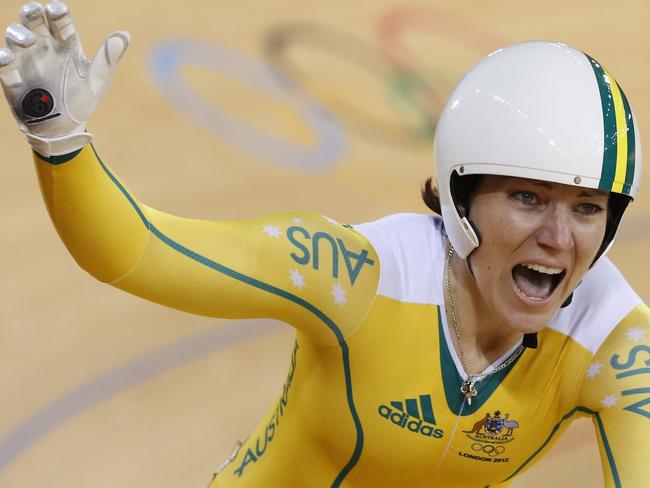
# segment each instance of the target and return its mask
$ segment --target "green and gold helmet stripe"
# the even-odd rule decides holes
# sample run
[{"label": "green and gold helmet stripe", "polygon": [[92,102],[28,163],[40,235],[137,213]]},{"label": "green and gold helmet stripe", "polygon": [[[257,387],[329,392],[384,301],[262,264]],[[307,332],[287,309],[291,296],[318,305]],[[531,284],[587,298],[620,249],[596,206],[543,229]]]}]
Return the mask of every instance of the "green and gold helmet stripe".
[{"label": "green and gold helmet stripe", "polygon": [[604,69],[597,61],[587,55],[595,74],[599,90],[603,115],[604,133],[604,146],[602,168],[599,189],[620,193],[629,194],[633,182],[635,166],[635,143],[633,119],[627,99],[617,83]]},{"label": "green and gold helmet stripe", "polygon": [[622,193],[629,194],[634,180],[635,166],[635,132],[634,121],[628,101],[622,89],[620,91],[624,106],[627,129],[627,155],[626,168],[625,181],[623,186]]}]

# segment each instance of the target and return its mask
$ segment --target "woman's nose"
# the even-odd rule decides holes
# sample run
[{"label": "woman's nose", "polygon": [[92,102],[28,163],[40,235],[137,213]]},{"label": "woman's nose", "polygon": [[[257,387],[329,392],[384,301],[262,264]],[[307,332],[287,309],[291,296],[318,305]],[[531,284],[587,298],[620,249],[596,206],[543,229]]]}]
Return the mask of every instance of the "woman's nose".
[{"label": "woman's nose", "polygon": [[555,205],[545,214],[537,233],[537,241],[541,246],[557,250],[567,250],[574,247],[573,230],[573,222],[571,216],[571,209],[566,208],[562,205]]}]

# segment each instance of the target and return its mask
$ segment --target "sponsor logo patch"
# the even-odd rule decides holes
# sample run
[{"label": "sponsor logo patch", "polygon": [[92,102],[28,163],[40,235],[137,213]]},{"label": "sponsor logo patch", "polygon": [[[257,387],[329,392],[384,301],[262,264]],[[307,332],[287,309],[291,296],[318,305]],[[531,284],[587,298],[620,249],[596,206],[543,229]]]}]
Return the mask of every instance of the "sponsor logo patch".
[{"label": "sponsor logo patch", "polygon": [[378,407],[378,411],[379,415],[399,428],[428,437],[439,439],[443,437],[444,431],[436,426],[436,423],[430,395],[419,395],[419,399],[411,398],[404,401],[391,401],[389,405],[383,404]]}]

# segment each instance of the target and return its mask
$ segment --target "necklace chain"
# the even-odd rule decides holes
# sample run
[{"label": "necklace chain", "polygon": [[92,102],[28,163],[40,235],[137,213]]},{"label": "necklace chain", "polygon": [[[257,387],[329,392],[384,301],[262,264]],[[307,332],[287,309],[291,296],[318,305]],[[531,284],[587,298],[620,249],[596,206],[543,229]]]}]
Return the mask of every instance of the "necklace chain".
[{"label": "necklace chain", "polygon": [[453,323],[455,335],[457,340],[461,363],[464,371],[467,376],[464,380],[459,391],[467,398],[469,406],[471,403],[471,399],[478,394],[475,384],[479,381],[486,377],[496,373],[504,369],[517,359],[524,349],[523,343],[509,356],[509,358],[496,368],[488,373],[480,373],[474,374],[469,372],[464,352],[463,343],[461,337],[460,328],[457,317],[451,289],[451,260],[454,254],[453,246],[450,246],[446,264],[446,284],[450,313]]}]

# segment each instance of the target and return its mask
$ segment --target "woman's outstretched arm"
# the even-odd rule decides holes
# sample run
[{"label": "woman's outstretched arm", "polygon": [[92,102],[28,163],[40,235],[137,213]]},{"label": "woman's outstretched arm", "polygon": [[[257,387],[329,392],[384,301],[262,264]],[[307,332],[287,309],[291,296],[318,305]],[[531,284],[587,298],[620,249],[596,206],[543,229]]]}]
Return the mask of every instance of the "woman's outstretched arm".
[{"label": "woman's outstretched arm", "polygon": [[51,218],[62,240],[80,266],[98,279],[154,302],[201,315],[232,318],[269,317],[288,322],[318,342],[335,343],[350,332],[362,319],[375,294],[379,276],[379,262],[369,242],[355,231],[318,214],[296,213],[276,214],[249,221],[223,222],[190,219],[167,214],[142,204],[89,145],[69,155],[47,158],[35,153],[34,158],[43,196]]},{"label": "woman's outstretched arm", "polygon": [[0,49],[0,82],[15,118],[34,151],[37,172],[47,208],[58,233],[78,264],[98,279],[152,301],[194,313],[218,317],[269,317],[288,322],[317,342],[334,343],[341,340],[361,321],[374,297],[379,275],[379,263],[369,242],[354,231],[315,214],[280,214],[246,222],[211,222],[178,217],[152,209],[140,202],[100,158],[90,143],[94,136],[86,131],[86,123],[101,100],[131,39],[126,31],[111,34],[92,60],[86,58],[67,6],[56,0],[44,6],[31,1],[20,10],[20,21],[6,28],[7,47]]}]

